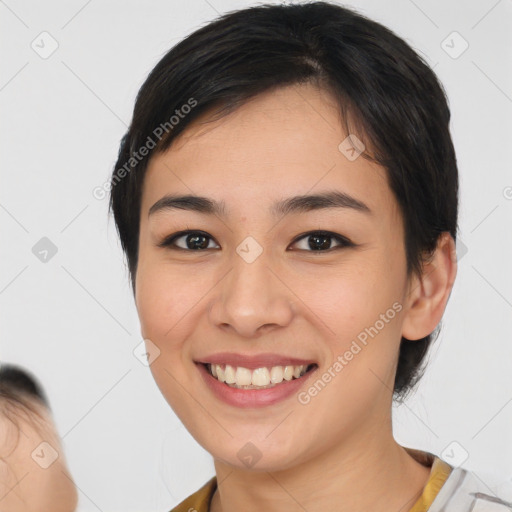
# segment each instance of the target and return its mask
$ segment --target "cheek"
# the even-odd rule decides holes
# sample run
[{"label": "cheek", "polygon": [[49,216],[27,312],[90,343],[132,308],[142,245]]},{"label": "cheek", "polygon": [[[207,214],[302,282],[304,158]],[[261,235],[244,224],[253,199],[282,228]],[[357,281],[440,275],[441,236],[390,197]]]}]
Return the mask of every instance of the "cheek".
[{"label": "cheek", "polygon": [[[158,348],[159,353],[150,366],[151,373],[164,398],[180,418],[188,418],[190,413],[187,395],[183,393],[183,387],[190,388],[189,375],[191,362],[186,349],[186,342],[193,335],[194,305],[198,306],[200,287],[193,278],[164,265],[156,263],[150,264],[147,260],[139,268],[137,273],[136,304],[143,338],[148,339]],[[146,350],[155,349],[146,344]]]},{"label": "cheek", "polygon": [[321,317],[335,332],[343,337],[349,333],[353,334],[355,329],[375,321],[379,313],[385,311],[393,302],[394,284],[387,281],[392,279],[389,271],[383,274],[378,263],[367,258],[352,265],[348,265],[336,271],[331,271],[323,269],[315,276],[311,274],[307,279],[302,276],[298,276],[294,289],[298,290],[297,295]]},{"label": "cheek", "polygon": [[[374,361],[381,361],[385,366],[393,363],[401,337],[401,311],[403,307],[401,303],[403,281],[400,268],[383,257],[378,258],[367,258],[362,265],[355,265],[340,273],[331,273],[328,279],[316,280],[317,287],[309,286],[309,295],[306,288],[302,288],[302,293],[308,306],[315,311],[329,330],[331,360],[336,360],[338,356],[345,356],[348,361],[356,360],[365,366]],[[360,365],[351,363],[352,369]]]},{"label": "cheek", "polygon": [[200,301],[205,292],[204,282],[194,278],[193,275],[176,267],[174,268],[156,264],[145,264],[137,271],[136,305],[144,337],[152,339],[156,342],[174,339],[184,333],[190,317],[194,315],[194,309],[200,307]]}]

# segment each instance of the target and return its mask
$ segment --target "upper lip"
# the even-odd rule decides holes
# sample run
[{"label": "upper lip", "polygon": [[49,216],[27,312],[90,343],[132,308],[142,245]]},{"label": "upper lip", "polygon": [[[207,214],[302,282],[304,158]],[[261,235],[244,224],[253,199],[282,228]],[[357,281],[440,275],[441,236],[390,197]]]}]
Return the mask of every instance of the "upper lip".
[{"label": "upper lip", "polygon": [[302,359],[273,353],[266,353],[255,355],[245,355],[241,354],[224,352],[225,353],[218,353],[206,356],[195,362],[204,364],[208,363],[222,365],[229,365],[235,367],[243,367],[252,370],[263,367],[284,366],[294,366],[316,364],[313,360]]}]

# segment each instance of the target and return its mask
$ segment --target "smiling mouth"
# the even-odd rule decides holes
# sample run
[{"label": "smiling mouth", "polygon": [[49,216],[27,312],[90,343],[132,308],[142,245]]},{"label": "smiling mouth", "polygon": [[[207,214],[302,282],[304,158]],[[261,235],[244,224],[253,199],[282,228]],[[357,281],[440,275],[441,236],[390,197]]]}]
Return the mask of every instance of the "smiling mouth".
[{"label": "smiling mouth", "polygon": [[230,387],[240,389],[266,389],[274,387],[289,381],[299,379],[317,368],[317,364],[284,366],[263,367],[252,370],[239,366],[224,365],[205,363],[201,363],[212,377]]}]

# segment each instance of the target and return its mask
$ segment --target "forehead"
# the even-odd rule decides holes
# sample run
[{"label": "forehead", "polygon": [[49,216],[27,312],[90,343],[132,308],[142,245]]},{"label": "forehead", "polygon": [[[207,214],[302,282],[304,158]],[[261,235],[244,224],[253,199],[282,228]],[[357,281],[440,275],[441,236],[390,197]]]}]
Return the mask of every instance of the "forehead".
[{"label": "forehead", "polygon": [[344,132],[337,103],[329,93],[310,84],[285,87],[257,96],[223,118],[212,121],[207,114],[190,124],[166,152],[155,155],[150,161],[145,177],[142,212],[146,212],[166,191],[202,195],[226,201],[229,207],[244,209],[248,214],[251,207],[261,207],[263,201],[274,201],[290,195],[297,195],[335,189],[363,199],[373,210],[388,207],[393,201],[384,169],[353,152],[346,152],[348,134]]}]

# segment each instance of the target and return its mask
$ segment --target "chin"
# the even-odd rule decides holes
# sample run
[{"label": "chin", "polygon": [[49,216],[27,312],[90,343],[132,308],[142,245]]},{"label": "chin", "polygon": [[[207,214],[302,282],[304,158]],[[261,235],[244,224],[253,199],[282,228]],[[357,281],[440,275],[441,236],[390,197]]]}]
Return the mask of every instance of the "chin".
[{"label": "chin", "polygon": [[[274,440],[258,441],[255,436],[253,441],[248,440],[233,439],[228,443],[222,445],[222,450],[217,447],[205,446],[203,447],[212,455],[215,460],[236,468],[242,470],[252,471],[257,472],[261,471],[274,472],[285,470],[298,464],[300,460],[302,453],[298,453],[290,447],[285,445],[278,440]],[[295,452],[295,456],[290,455]]]}]

